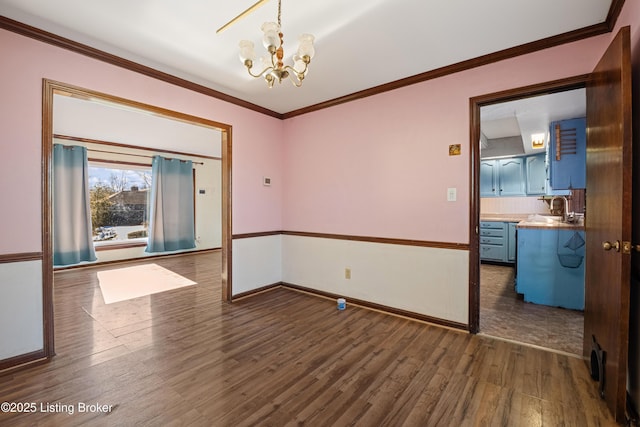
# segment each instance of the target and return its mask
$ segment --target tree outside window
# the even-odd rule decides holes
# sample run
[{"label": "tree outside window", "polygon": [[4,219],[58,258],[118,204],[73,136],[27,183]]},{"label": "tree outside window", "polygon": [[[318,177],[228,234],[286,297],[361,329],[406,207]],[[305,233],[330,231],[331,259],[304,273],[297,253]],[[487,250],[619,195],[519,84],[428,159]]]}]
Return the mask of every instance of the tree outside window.
[{"label": "tree outside window", "polygon": [[144,166],[129,166],[111,165],[105,166],[89,162],[89,170],[90,203],[94,236],[94,242],[121,241],[146,238],[148,222],[148,204],[151,180],[151,168]]}]

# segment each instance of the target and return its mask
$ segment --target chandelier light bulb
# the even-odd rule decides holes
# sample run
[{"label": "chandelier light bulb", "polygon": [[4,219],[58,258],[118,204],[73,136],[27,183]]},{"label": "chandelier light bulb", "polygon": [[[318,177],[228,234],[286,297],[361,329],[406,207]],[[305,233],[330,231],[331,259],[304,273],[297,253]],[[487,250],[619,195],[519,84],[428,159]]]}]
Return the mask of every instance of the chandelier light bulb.
[{"label": "chandelier light bulb", "polygon": [[307,65],[298,55],[297,55],[293,57],[294,63],[293,67],[297,74],[303,73],[305,74],[309,71],[306,69]]},{"label": "chandelier light bulb", "polygon": [[299,36],[299,40],[298,57],[302,58],[307,55],[310,59],[314,57],[315,51],[313,44],[314,40],[314,36],[310,34],[303,34]]},{"label": "chandelier light bulb", "polygon": [[246,40],[242,40],[239,44],[240,50],[239,56],[242,63],[244,63],[248,60],[252,62],[255,60],[255,56],[254,43],[250,41]]},{"label": "chandelier light bulb", "polygon": [[264,33],[263,40],[263,44],[265,48],[270,52],[275,51],[280,45],[279,31],[280,31],[279,25],[274,22],[267,22],[262,25],[261,29]]}]

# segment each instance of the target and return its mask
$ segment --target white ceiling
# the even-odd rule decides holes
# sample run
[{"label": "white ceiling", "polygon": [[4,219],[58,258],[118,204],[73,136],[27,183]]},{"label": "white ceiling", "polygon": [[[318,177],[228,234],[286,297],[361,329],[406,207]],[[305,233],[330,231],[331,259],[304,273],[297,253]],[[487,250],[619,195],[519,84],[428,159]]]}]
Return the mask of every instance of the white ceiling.
[{"label": "white ceiling", "polygon": [[586,89],[581,89],[572,90],[485,106],[481,107],[481,132],[487,140],[521,136],[525,154],[530,154],[536,152],[531,146],[531,135],[542,133],[546,134],[545,143],[549,140],[549,124],[554,121],[586,116]]},{"label": "white ceiling", "polygon": [[175,151],[206,156],[221,157],[221,131],[201,125],[175,120],[146,111],[96,100],[90,101],[57,94],[54,98],[53,121],[53,134],[77,137],[163,150]]},{"label": "white ceiling", "polygon": [[264,21],[276,21],[277,1],[272,0],[221,34],[216,35],[215,30],[252,4],[256,0],[105,0],[101,1],[71,0],[0,0],[0,15],[7,17],[208,87],[279,113],[288,112],[469,59],[606,21],[612,0],[445,0],[282,0],[282,25],[285,38],[285,54],[288,58],[296,48],[298,34],[310,33],[316,36],[316,55],[301,89],[285,83],[270,90],[262,80],[250,78],[238,58],[238,42],[242,39],[254,40],[258,55],[262,55],[260,26]]}]

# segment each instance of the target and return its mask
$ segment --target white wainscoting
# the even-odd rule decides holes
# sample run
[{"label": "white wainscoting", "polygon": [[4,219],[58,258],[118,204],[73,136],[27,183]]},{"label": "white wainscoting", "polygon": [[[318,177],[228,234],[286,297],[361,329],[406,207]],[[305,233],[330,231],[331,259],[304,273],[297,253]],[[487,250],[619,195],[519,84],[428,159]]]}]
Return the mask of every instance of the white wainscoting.
[{"label": "white wainscoting", "polygon": [[282,235],[275,235],[247,238],[233,239],[232,250],[232,294],[236,295],[280,282],[282,281]]},{"label": "white wainscoting", "polygon": [[[282,281],[288,283],[344,296],[358,299],[428,316],[464,324],[468,324],[468,305],[469,251],[365,242],[323,238],[283,235],[282,240]],[[351,269],[351,279],[345,279],[345,268]]]},{"label": "white wainscoting", "polygon": [[42,262],[38,260],[0,264],[0,311],[0,360],[6,359],[40,350],[44,348],[43,333],[42,269]]}]

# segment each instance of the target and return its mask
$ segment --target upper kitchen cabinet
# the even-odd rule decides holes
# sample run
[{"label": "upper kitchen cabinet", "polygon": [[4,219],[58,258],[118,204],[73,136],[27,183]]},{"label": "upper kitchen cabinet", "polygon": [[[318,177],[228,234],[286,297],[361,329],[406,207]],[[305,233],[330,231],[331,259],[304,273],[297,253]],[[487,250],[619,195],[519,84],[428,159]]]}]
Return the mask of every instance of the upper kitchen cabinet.
[{"label": "upper kitchen cabinet", "polygon": [[546,192],[546,178],[547,173],[546,166],[545,155],[543,152],[542,154],[531,156],[525,158],[526,184],[526,195],[544,195]]},{"label": "upper kitchen cabinet", "polygon": [[586,118],[577,118],[550,123],[550,142],[549,146],[550,154],[550,186],[555,190],[581,189],[586,187]]},{"label": "upper kitchen cabinet", "polygon": [[496,160],[482,160],[480,163],[480,193],[481,197],[489,197],[498,195],[497,189],[498,183],[498,165]]},{"label": "upper kitchen cabinet", "polygon": [[521,196],[525,194],[525,187],[524,183],[525,179],[524,172],[524,162],[522,158],[499,159],[499,185],[498,190],[501,196]]},{"label": "upper kitchen cabinet", "polygon": [[525,186],[524,163],[523,158],[515,157],[514,158],[482,160],[480,164],[480,197],[503,196],[521,196],[525,195]]}]

